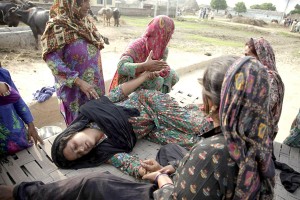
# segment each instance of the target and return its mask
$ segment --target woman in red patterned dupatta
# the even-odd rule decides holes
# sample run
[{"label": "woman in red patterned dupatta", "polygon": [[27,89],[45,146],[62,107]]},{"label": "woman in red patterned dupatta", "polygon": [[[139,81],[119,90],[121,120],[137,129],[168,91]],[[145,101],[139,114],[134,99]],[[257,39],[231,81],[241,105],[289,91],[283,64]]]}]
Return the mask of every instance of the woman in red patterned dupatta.
[{"label": "woman in red patterned dupatta", "polygon": [[154,89],[162,92],[167,93],[171,90],[172,86],[176,84],[179,80],[178,76],[175,71],[170,68],[166,62],[168,51],[167,46],[169,42],[174,31],[174,23],[172,19],[167,16],[162,15],[156,17],[149,23],[147,28],[145,32],[142,37],[137,39],[130,44],[122,55],[120,60],[118,64],[118,68],[111,83],[110,90],[114,88],[118,85],[128,81],[137,77],[137,76],[145,71],[161,71],[160,76],[153,80],[145,82],[140,88],[147,89]]}]

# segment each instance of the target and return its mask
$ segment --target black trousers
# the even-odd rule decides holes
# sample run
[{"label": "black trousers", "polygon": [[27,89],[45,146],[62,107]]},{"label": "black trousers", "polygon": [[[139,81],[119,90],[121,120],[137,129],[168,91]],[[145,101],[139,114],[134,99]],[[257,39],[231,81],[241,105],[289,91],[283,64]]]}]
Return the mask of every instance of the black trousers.
[{"label": "black trousers", "polygon": [[[140,183],[134,182],[118,177],[107,172],[93,172],[93,173],[72,177],[67,179],[51,183],[44,184],[42,181],[28,182],[24,182],[18,185],[14,189],[14,198],[17,200],[87,200],[95,200],[93,199],[102,200],[144,200],[153,199],[153,192],[157,189],[156,185],[149,183]],[[159,163],[163,166],[165,166],[176,160],[181,160],[187,152],[187,150],[180,146],[175,144],[169,144],[162,147],[159,151],[156,158]]]},{"label": "black trousers", "polygon": [[82,175],[51,183],[45,184],[39,181],[35,182],[24,182],[16,186],[13,191],[15,199],[26,200],[92,200],[96,199],[111,200],[133,200],[142,199],[144,200],[153,199],[152,195],[156,188],[156,186],[152,184],[148,183],[138,183],[127,180],[113,175],[106,172],[95,172],[88,174]]},{"label": "black trousers", "polygon": [[159,165],[165,166],[171,164],[173,161],[180,160],[185,156],[188,151],[184,148],[176,144],[168,144],[163,146],[162,146],[158,152],[156,157],[156,161],[161,164]]}]

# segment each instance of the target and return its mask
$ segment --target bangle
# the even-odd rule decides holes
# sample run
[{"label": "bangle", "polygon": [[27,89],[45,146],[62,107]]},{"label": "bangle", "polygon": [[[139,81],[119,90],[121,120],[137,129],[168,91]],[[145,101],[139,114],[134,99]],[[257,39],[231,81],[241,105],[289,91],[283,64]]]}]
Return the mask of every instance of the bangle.
[{"label": "bangle", "polygon": [[0,94],[0,96],[4,96],[3,97],[10,95],[10,91],[8,89],[8,91]]},{"label": "bangle", "polygon": [[8,89],[6,92],[2,93],[0,93],[0,96],[4,96],[3,97],[10,95],[11,91],[11,90],[10,86],[6,83],[4,81],[4,83]]},{"label": "bangle", "polygon": [[169,185],[175,185],[172,183],[166,183],[159,188],[162,188]]},{"label": "bangle", "polygon": [[154,183],[158,185],[158,180],[161,175],[168,176],[168,174],[166,173],[161,173],[157,175],[155,179]]}]

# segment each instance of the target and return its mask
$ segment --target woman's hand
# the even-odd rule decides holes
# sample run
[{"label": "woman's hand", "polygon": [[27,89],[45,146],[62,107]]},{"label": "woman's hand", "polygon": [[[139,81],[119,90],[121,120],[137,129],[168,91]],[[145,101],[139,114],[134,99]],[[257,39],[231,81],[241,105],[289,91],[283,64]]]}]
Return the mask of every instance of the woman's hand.
[{"label": "woman's hand", "polygon": [[38,133],[33,123],[34,122],[32,122],[28,124],[28,139],[32,141],[33,140],[36,146],[38,141],[40,144],[44,144],[43,140],[42,140],[38,134]]},{"label": "woman's hand", "polygon": [[5,95],[9,93],[9,89],[8,85],[4,82],[1,82],[0,80],[0,95],[3,96],[7,96]]},{"label": "woman's hand", "polygon": [[143,67],[144,71],[149,71],[151,72],[160,71],[168,67],[168,65],[165,61],[159,60],[152,60],[153,52],[152,50],[151,50],[146,60],[143,64]]},{"label": "woman's hand", "polygon": [[162,174],[158,171],[156,171],[154,172],[145,174],[142,178],[144,180],[148,180],[152,182],[154,182],[156,178],[159,174]]},{"label": "woman's hand", "polygon": [[176,171],[172,165],[168,165],[166,166],[161,168],[159,171],[162,173],[172,174]]},{"label": "woman's hand", "polygon": [[158,77],[160,72],[158,71],[153,72],[147,71],[143,72],[140,76],[141,76],[145,78],[145,81],[152,80]]},{"label": "woman's hand", "polygon": [[148,160],[141,161],[140,163],[143,168],[148,172],[146,173],[150,172],[154,172],[159,170],[163,168],[162,167],[156,160],[152,159],[148,159]]},{"label": "woman's hand", "polygon": [[75,85],[79,87],[82,92],[89,98],[87,99],[93,99],[91,98],[98,99],[99,97],[99,96],[95,89],[94,90],[94,86],[91,85],[85,81],[79,78],[77,78],[75,82]]}]

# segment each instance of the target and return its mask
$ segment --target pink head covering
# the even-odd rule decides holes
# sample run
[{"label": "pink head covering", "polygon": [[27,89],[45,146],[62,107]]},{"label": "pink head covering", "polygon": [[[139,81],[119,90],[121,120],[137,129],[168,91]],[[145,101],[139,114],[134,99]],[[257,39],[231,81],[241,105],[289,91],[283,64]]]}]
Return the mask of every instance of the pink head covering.
[{"label": "pink head covering", "polygon": [[[134,41],[130,44],[128,46],[125,51],[121,57],[126,56],[130,56],[133,60],[134,63],[140,63],[145,62],[151,50],[153,51],[152,59],[157,60],[161,60],[163,57],[166,48],[170,40],[175,28],[173,20],[167,16],[161,15],[154,18],[148,25],[143,35],[139,38]],[[119,75],[117,71],[116,72],[110,86],[110,91],[118,85],[122,83],[122,75]],[[168,76],[169,72],[170,72],[170,68],[168,68],[161,72],[160,76],[164,77]]]},{"label": "pink head covering", "polygon": [[132,57],[135,63],[144,62],[148,56],[151,50],[153,51],[152,59],[157,60],[162,59],[165,50],[170,40],[175,28],[173,20],[167,16],[161,15],[154,18],[148,25],[145,32],[142,37],[136,40],[130,44],[127,48],[125,52],[122,56],[126,55]]}]

